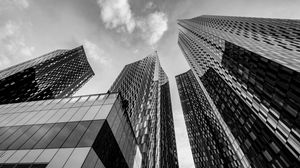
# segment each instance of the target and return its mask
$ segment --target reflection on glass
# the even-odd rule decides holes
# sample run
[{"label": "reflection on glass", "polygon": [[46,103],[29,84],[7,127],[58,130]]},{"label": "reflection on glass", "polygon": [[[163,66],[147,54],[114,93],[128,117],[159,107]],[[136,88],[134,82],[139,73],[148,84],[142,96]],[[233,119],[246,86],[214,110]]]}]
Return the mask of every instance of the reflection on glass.
[{"label": "reflection on glass", "polygon": [[42,125],[42,127],[32,136],[30,138],[24,145],[22,145],[21,149],[32,149],[35,144],[40,140],[53,125],[54,124],[45,124],[47,125]]},{"label": "reflection on glass", "polygon": [[92,121],[92,122],[88,128],[80,141],[78,145],[78,147],[88,147],[92,146],[93,142],[94,142],[97,135],[103,123],[103,121],[102,120],[98,120],[96,121]]},{"label": "reflection on glass", "polygon": [[89,147],[85,147],[87,148],[75,148],[71,155],[68,159],[68,160],[64,166],[64,168],[81,168],[82,165],[88,153],[91,148]]},{"label": "reflection on glass", "polygon": [[84,133],[85,133],[86,130],[89,126],[91,122],[92,121],[88,121],[84,122],[80,122],[70,135],[64,143],[62,147],[66,148],[69,147],[76,147],[79,142],[79,141]]},{"label": "reflection on glass", "polygon": [[43,137],[35,146],[34,148],[40,149],[42,148],[46,148],[48,145],[52,140],[61,130],[65,124],[66,123],[58,123],[54,125]]}]

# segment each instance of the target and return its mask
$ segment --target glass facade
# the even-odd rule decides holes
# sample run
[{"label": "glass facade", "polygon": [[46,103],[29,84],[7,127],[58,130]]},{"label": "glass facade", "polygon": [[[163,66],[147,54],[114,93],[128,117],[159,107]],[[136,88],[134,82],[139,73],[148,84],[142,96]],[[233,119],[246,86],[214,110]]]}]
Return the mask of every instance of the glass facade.
[{"label": "glass facade", "polygon": [[195,18],[183,20],[179,20],[179,38],[178,43],[191,68],[194,75],[213,111],[218,112],[221,117],[232,134],[229,138],[234,138],[231,142],[234,146],[238,146],[241,150],[235,149],[243,167],[300,167],[300,138],[299,119],[300,99],[299,84],[300,71],[299,56],[300,22],[296,20],[216,16],[201,16]]},{"label": "glass facade", "polygon": [[123,69],[109,90],[112,91],[120,92],[123,97],[127,100],[129,108],[128,107],[130,120],[143,156],[142,165],[143,168],[166,168],[164,167],[173,168],[178,168],[178,163],[176,145],[173,118],[168,78],[160,65],[157,53],[156,52],[143,59],[127,65]]},{"label": "glass facade", "polygon": [[176,80],[180,97],[186,125],[191,148],[195,165],[195,167],[203,168],[210,167],[212,168],[217,167],[240,167],[241,165],[240,161],[237,157],[235,150],[228,137],[226,133],[226,129],[223,129],[221,121],[217,118],[212,109],[204,93],[191,70],[187,72],[176,76]]},{"label": "glass facade", "polygon": [[37,100],[42,100],[56,98],[61,98],[70,96],[94,75],[94,73],[87,60],[83,47],[81,46],[70,50],[57,50],[39,57],[0,71],[0,104],[4,104]]},{"label": "glass facade", "polygon": [[25,168],[44,167],[51,168],[68,167],[73,168],[77,167],[96,168],[103,168],[107,167],[114,168],[140,168],[142,159],[140,151],[135,138],[123,100],[118,93],[110,93],[108,94],[103,94],[44,100],[10,104],[0,105],[0,116],[1,120],[0,131],[0,164],[1,168],[6,167],[16,168],[20,167]]}]

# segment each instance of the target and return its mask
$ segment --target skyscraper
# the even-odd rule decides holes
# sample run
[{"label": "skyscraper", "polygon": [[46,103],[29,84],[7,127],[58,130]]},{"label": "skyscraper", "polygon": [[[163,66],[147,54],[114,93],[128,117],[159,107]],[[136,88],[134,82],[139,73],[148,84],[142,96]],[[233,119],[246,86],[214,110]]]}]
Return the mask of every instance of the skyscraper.
[{"label": "skyscraper", "polygon": [[101,168],[140,168],[142,159],[126,110],[126,105],[121,97],[118,93],[110,93],[108,94],[99,94],[66,98],[54,99],[16,103],[0,105],[0,167],[4,168]]},{"label": "skyscraper", "polygon": [[142,165],[143,168],[166,168],[164,167],[173,168],[178,167],[177,153],[176,146],[174,127],[172,111],[170,94],[168,78],[160,65],[157,53],[157,51],[143,59],[127,65],[123,69],[111,87],[110,91],[120,92],[123,97],[128,100],[129,112],[130,120],[135,132],[136,137],[142,153],[143,158]]},{"label": "skyscraper", "polygon": [[226,127],[226,125],[220,116],[216,114],[210,105],[205,95],[191,70],[186,72],[177,76],[176,75],[176,80],[180,97],[189,139],[194,161],[196,168],[202,167],[204,168],[227,167],[240,167],[241,165],[240,161],[237,156],[235,151],[239,150],[230,141],[229,137],[232,136]]},{"label": "skyscraper", "polygon": [[235,148],[237,156],[244,168],[250,166],[257,167],[300,167],[300,116],[299,112],[300,106],[300,20],[255,18],[218,16],[201,16],[195,18],[178,21],[179,29],[179,38],[178,43],[192,70],[198,83],[214,113],[219,114],[226,124],[233,136],[228,138],[233,146],[238,145],[239,150]]},{"label": "skyscraper", "polygon": [[71,95],[76,91],[95,74],[94,73],[87,60],[83,47],[82,46],[69,50],[57,50],[39,57],[0,71],[0,104],[22,102],[36,100],[43,100],[47,99],[67,97]]}]

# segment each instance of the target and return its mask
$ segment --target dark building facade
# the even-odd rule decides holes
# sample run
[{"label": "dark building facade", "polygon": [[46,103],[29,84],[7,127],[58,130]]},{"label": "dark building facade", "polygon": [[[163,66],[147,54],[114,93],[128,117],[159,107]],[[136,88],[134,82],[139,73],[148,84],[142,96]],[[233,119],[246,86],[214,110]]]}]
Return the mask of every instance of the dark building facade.
[{"label": "dark building facade", "polygon": [[120,92],[123,97],[128,101],[130,120],[143,156],[142,167],[145,168],[166,168],[164,167],[173,168],[178,167],[178,163],[174,127],[172,110],[168,78],[160,65],[157,53],[156,52],[143,59],[127,65],[123,69],[111,87],[110,91]]},{"label": "dark building facade", "polygon": [[108,94],[100,94],[57,99],[34,101],[19,103],[0,105],[0,167],[4,168],[101,168],[140,168],[142,159],[126,109],[126,105],[121,97],[118,93],[110,93]]},{"label": "dark building facade", "polygon": [[225,126],[224,121],[219,116],[215,114],[198,82],[195,77],[192,71],[190,70],[186,72],[177,76],[176,77],[176,82],[177,84],[186,125],[191,148],[194,161],[195,167],[199,168],[232,167],[240,167],[241,165],[240,161],[237,157],[235,151],[239,150],[233,146],[229,139],[230,133]]},{"label": "dark building facade", "polygon": [[12,103],[46,99],[67,97],[72,95],[76,91],[95,74],[94,73],[87,60],[83,47],[81,46],[70,50],[57,50],[39,57],[5,69],[0,72],[0,104]]},{"label": "dark building facade", "polygon": [[232,144],[236,141],[240,150],[236,150],[237,157],[243,167],[300,167],[300,113],[300,62],[299,58],[300,52],[300,20],[255,18],[218,16],[201,16],[195,18],[178,21],[179,29],[179,38],[178,43],[191,68],[200,87],[214,112],[219,114],[225,122],[233,136],[228,138]]}]

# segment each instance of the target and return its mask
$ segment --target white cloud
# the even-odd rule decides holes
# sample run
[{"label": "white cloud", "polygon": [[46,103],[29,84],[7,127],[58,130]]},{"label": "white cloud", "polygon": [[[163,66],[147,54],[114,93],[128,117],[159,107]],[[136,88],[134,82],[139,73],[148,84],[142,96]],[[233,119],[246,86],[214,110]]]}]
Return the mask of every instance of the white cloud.
[{"label": "white cloud", "polygon": [[[168,18],[166,14],[162,12],[157,11],[149,14],[145,17],[134,17],[134,15],[130,8],[130,4],[129,4],[128,0],[98,0],[98,4],[101,10],[101,19],[105,24],[106,28],[112,29],[116,29],[117,32],[125,32],[132,33],[136,29],[141,30],[141,35],[149,45],[153,45],[158,42],[168,28],[167,21],[168,23]],[[154,2],[150,2],[146,4],[146,8],[151,8],[155,6]]]},{"label": "white cloud", "polygon": [[99,64],[109,65],[110,61],[109,59],[105,57],[105,53],[103,49],[99,48],[96,44],[88,40],[84,40],[84,43],[83,43],[85,51],[86,51],[87,56],[95,61],[101,63]]},{"label": "white cloud", "polygon": [[8,21],[4,26],[0,27],[0,68],[4,68],[8,66],[12,63],[18,63],[18,62],[26,60],[32,57],[32,53],[34,52],[35,48],[26,44],[25,38],[23,34],[22,35],[22,31],[24,28],[21,23],[11,22],[13,21]]},{"label": "white cloud", "polygon": [[15,7],[22,9],[25,9],[29,7],[30,6],[28,1],[26,0],[0,0],[0,7],[1,7],[0,9],[6,8]]},{"label": "white cloud", "polygon": [[156,12],[149,14],[145,21],[141,21],[138,25],[141,29],[143,33],[143,37],[144,37],[148,44],[152,45],[158,42],[163,35],[166,30],[168,29],[168,24],[167,26],[168,19],[165,13],[161,12]]},{"label": "white cloud", "polygon": [[124,26],[126,27],[127,31],[131,33],[134,30],[135,26],[135,21],[133,18],[133,17],[128,0],[98,0],[98,4],[101,9],[101,17],[103,21],[106,25],[106,27],[111,28],[115,28],[121,26],[121,27]]}]

